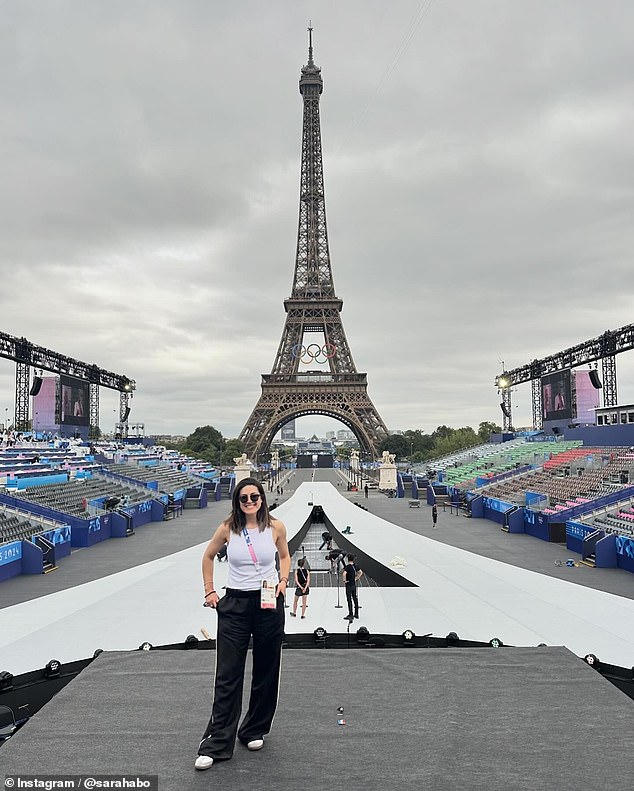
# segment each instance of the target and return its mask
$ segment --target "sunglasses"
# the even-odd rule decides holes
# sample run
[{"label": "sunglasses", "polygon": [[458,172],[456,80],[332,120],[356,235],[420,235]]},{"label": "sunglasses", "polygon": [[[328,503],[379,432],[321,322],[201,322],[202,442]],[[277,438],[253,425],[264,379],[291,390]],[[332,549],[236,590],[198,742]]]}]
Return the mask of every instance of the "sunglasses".
[{"label": "sunglasses", "polygon": [[249,495],[245,494],[239,496],[240,503],[246,504],[249,500],[253,503],[257,503],[260,499],[261,495],[258,493],[253,493]]}]

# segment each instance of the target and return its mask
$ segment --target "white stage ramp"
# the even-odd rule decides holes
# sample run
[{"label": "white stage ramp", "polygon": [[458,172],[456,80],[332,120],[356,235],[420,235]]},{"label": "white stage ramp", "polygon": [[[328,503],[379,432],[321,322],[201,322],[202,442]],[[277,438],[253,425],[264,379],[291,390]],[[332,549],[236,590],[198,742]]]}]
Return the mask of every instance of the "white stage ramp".
[{"label": "white stage ramp", "polygon": [[[374,558],[414,583],[416,587],[360,589],[361,618],[351,628],[355,630],[362,625],[375,633],[400,633],[408,627],[419,635],[430,633],[441,637],[454,630],[462,639],[485,641],[498,636],[505,644],[519,646],[562,645],[581,657],[590,651],[605,662],[626,667],[634,666],[634,601],[532,572],[461,550],[410,532],[369,513],[351,503],[330,483],[301,483],[295,495],[274,512],[285,522],[290,538],[300,531],[313,509],[309,502],[320,506],[338,530],[350,524],[354,533],[345,538],[362,552]],[[190,633],[200,636],[201,626],[215,637],[216,611],[203,608],[200,568],[202,544],[160,559],[66,590],[0,610],[0,667],[17,675],[43,666],[53,657],[63,662],[90,657],[96,649],[131,650],[146,640],[156,645],[180,642]],[[306,620],[286,618],[287,633],[311,632],[319,625],[331,632],[345,632],[347,624],[343,619],[346,609],[337,609],[337,588],[312,588]],[[222,587],[226,578],[226,564],[216,564],[216,587]],[[390,566],[396,557],[404,559],[404,567]],[[340,591],[340,603],[345,605],[345,595]]]}]

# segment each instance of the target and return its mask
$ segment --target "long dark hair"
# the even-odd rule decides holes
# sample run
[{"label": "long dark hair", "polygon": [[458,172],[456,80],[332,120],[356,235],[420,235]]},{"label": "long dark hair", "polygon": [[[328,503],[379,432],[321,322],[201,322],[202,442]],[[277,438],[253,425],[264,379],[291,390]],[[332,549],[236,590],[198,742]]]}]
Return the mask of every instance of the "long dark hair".
[{"label": "long dark hair", "polygon": [[240,481],[235,488],[232,497],[232,511],[227,521],[231,531],[239,534],[244,528],[246,524],[246,517],[240,505],[240,495],[242,490],[247,486],[253,486],[257,488],[261,499],[261,503],[256,516],[259,529],[261,532],[266,528],[271,526],[271,520],[264,490],[260,482],[254,478],[248,477]]}]

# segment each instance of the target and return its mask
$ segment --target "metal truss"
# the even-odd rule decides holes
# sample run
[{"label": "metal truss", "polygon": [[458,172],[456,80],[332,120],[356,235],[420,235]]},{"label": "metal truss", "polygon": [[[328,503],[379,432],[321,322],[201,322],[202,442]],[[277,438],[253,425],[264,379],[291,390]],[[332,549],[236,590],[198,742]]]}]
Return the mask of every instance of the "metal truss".
[{"label": "metal truss", "polygon": [[610,407],[618,404],[617,393],[616,360],[614,356],[609,356],[602,359],[603,389],[603,407]]},{"label": "metal truss", "polygon": [[92,439],[99,439],[99,385],[95,383],[91,383],[89,387],[89,437]]},{"label": "metal truss", "polygon": [[28,429],[29,411],[30,367],[72,377],[89,382],[91,386],[91,399],[90,426],[99,426],[99,400],[97,392],[95,412],[92,411],[93,397],[93,384],[96,388],[100,386],[126,393],[132,393],[136,387],[136,382],[124,375],[117,374],[103,369],[94,364],[89,364],[60,354],[54,351],[33,344],[23,337],[19,338],[0,332],[0,357],[16,361],[15,424],[19,431]]},{"label": "metal truss", "polygon": [[16,368],[15,409],[14,428],[18,431],[27,431],[29,428],[29,403],[30,381],[30,366],[23,362],[16,362]]},{"label": "metal truss", "polygon": [[[495,385],[499,390],[512,387],[525,382],[539,380],[545,375],[600,360],[602,364],[604,395],[603,393],[604,406],[613,406],[617,404],[616,354],[634,349],[634,323],[615,330],[608,330],[599,336],[545,358],[533,361],[517,368],[503,371],[495,380]],[[541,391],[534,385],[532,390],[533,406],[533,419],[535,427],[542,427]]]},{"label": "metal truss", "polygon": [[543,424],[543,404],[541,384],[541,379],[534,379],[531,381],[532,391],[532,402],[533,428],[536,430],[542,428]]}]

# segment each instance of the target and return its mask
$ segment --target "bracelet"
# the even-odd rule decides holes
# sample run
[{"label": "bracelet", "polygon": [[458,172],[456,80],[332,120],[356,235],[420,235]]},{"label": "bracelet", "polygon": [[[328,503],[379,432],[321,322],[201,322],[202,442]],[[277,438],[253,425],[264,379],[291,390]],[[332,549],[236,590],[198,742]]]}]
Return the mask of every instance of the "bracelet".
[{"label": "bracelet", "polygon": [[211,591],[205,594],[205,598],[206,598],[211,595],[217,592],[214,590]]},{"label": "bracelet", "polygon": [[280,577],[280,582],[284,581],[288,586],[288,577],[282,577],[281,579]]}]

